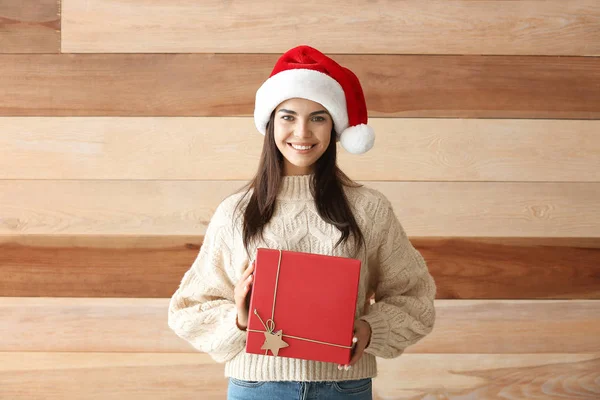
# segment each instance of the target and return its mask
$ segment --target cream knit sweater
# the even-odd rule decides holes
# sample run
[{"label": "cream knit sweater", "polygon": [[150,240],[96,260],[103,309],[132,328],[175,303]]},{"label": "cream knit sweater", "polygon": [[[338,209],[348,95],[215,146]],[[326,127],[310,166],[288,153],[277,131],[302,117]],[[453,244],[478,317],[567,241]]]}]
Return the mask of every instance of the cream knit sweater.
[{"label": "cream knit sweater", "polygon": [[[369,323],[372,331],[370,344],[357,364],[348,371],[338,369],[338,364],[245,353],[246,332],[237,328],[234,288],[249,261],[243,248],[242,235],[242,218],[232,219],[234,206],[243,194],[232,194],[218,206],[208,226],[203,244],[195,261],[184,275],[178,288],[171,298],[168,311],[168,325],[175,333],[200,351],[208,353],[216,362],[225,362],[225,376],[244,380],[261,381],[326,381],[360,379],[377,376],[376,357],[391,358],[401,355],[406,347],[415,343],[432,331],[435,319],[434,299],[436,292],[436,285],[421,255],[411,244],[388,199],[379,191],[364,186],[359,188],[345,188],[350,205],[367,243],[367,252],[355,256],[363,261],[355,316]],[[346,257],[352,257],[351,240],[333,250],[335,244],[341,235],[335,227],[323,221],[319,216],[309,189],[311,175],[284,176],[273,217],[264,230],[265,239],[250,250],[253,259],[256,247],[261,247]],[[368,302],[371,293],[375,293],[375,303]]]}]

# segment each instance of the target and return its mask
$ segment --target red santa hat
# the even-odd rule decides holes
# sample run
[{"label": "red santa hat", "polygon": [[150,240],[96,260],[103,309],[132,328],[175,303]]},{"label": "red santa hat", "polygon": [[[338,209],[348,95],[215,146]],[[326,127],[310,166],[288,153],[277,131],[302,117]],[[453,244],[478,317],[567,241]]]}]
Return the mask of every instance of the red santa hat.
[{"label": "red santa hat", "polygon": [[363,154],[373,147],[375,137],[373,129],[367,125],[368,120],[367,109],[361,85],[356,75],[350,70],[340,65],[333,60],[314,48],[304,45],[290,49],[279,58],[270,76],[257,91],[256,96],[254,115],[255,124],[260,133],[265,134],[268,121],[273,110],[282,102],[291,98],[304,98],[321,104],[327,109],[333,120],[336,138],[347,151],[354,154]]}]

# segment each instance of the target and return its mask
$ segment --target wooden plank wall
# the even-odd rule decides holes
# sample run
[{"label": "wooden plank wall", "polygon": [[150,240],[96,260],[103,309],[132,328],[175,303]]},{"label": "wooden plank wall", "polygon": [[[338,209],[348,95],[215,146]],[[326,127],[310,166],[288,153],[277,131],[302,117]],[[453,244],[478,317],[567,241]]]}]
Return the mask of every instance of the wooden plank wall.
[{"label": "wooden plank wall", "polygon": [[207,224],[219,201],[248,181],[256,167],[263,140],[251,122],[254,94],[281,53],[298,44],[312,44],[354,70],[362,81],[377,139],[373,151],[356,157],[340,149],[340,165],[350,176],[387,194],[414,245],[423,253],[438,285],[438,319],[433,333],[395,360],[379,360],[380,374],[373,383],[376,399],[600,399],[600,26],[600,3],[596,0],[459,0],[347,2],[309,0],[295,4],[262,0],[238,1],[0,0],[0,399],[225,399],[226,382],[220,366],[171,333],[166,322],[167,302],[200,249]]}]

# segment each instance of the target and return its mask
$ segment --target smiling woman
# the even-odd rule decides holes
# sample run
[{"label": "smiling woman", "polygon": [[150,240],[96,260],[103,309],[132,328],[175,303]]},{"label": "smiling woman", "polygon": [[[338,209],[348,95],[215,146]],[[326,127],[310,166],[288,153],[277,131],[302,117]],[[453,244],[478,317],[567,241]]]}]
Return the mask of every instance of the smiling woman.
[{"label": "smiling woman", "polygon": [[[180,336],[225,365],[225,375],[229,378],[228,399],[271,399],[296,398],[368,400],[372,398],[372,379],[377,373],[376,357],[389,358],[400,356],[406,347],[417,342],[432,331],[435,318],[433,302],[437,288],[423,258],[409,241],[388,200],[381,192],[354,182],[337,166],[337,142],[350,153],[361,154],[373,147],[374,133],[367,123],[366,104],[360,83],[354,74],[314,48],[301,46],[287,51],[278,61],[270,77],[257,91],[254,116],[255,125],[264,138],[258,170],[250,182],[219,205],[208,226],[200,253],[184,277],[169,306],[169,326]],[[361,270],[355,300],[344,299],[322,292],[323,301],[337,302],[345,301],[354,314],[352,355],[346,365],[309,359],[244,352],[247,341],[250,291],[254,281],[254,260],[259,247],[360,259]],[[299,284],[310,285],[314,277],[305,275]],[[373,294],[377,303],[369,302]]]}]

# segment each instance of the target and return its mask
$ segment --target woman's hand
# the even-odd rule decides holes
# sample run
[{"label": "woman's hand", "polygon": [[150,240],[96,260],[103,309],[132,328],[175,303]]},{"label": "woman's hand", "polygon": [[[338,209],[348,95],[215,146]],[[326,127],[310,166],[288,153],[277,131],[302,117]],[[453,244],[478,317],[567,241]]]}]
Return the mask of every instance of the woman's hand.
[{"label": "woman's hand", "polygon": [[365,349],[370,342],[371,336],[371,329],[370,325],[366,321],[356,319],[354,325],[354,338],[357,340],[353,344],[352,357],[348,365],[338,365],[338,369],[343,369],[348,370],[351,366],[355,364],[359,361],[363,354]]},{"label": "woman's hand", "polygon": [[246,268],[241,277],[234,290],[234,299],[237,310],[237,325],[239,329],[244,330],[247,328],[248,322],[249,305],[248,304],[247,299],[253,280],[253,273],[255,264],[254,260],[251,265]]}]

